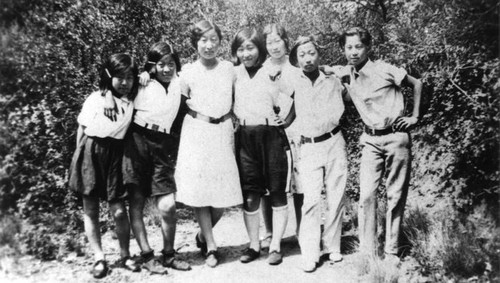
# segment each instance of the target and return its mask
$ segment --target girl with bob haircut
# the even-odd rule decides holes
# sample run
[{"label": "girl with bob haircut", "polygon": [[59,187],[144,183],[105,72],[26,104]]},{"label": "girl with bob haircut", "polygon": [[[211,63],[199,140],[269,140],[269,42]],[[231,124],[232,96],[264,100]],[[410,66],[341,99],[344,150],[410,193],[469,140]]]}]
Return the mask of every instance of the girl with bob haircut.
[{"label": "girl with bob haircut", "polygon": [[194,24],[191,28],[191,33],[190,37],[192,46],[196,49],[198,48],[198,43],[203,36],[207,31],[214,30],[220,41],[222,40],[222,34],[220,28],[215,24],[211,22],[206,20],[202,20]]},{"label": "girl with bob haircut", "polygon": [[222,216],[223,208],[242,204],[242,199],[239,178],[234,152],[234,130],[231,110],[232,106],[233,88],[235,77],[233,66],[230,62],[218,59],[217,55],[221,44],[221,36],[220,29],[214,23],[204,20],[193,25],[191,32],[191,39],[193,46],[197,49],[198,60],[185,67],[180,77],[182,95],[186,97],[186,103],[188,107],[188,114],[184,119],[181,134],[177,166],[175,176],[178,188],[177,201],[193,207],[201,232],[195,236],[196,243],[206,258],[206,264],[210,267],[216,267],[219,261],[219,255],[213,233],[213,228]]},{"label": "girl with bob haircut", "polygon": [[262,34],[258,32],[255,28],[244,28],[237,33],[234,38],[231,45],[231,54],[236,67],[242,63],[240,59],[237,55],[238,49],[242,46],[245,41],[250,41],[256,47],[258,51],[258,55],[257,59],[255,63],[252,67],[260,68],[266,59],[267,58],[265,44]]},{"label": "girl with bob haircut", "polygon": [[[290,64],[288,55],[289,49],[289,39],[285,29],[281,24],[273,23],[265,26],[263,32],[266,48],[269,58],[264,62],[263,67],[270,75],[274,82],[273,87],[278,88],[280,92],[284,93],[293,98],[293,89],[291,92],[287,86],[291,84],[288,80],[294,72],[298,72],[301,70]],[[296,224],[296,236],[298,237],[301,218],[301,208],[303,200],[303,195],[301,190],[296,181],[296,177],[297,173],[295,169],[296,145],[291,142],[294,141],[288,138],[290,150],[287,150],[288,162],[290,168],[290,172],[288,178],[289,190],[293,195],[293,201],[295,210]],[[268,195],[262,197],[262,203],[261,207],[266,231],[266,233],[261,242],[261,247],[268,247],[270,243],[272,234],[272,213],[271,204]],[[293,104],[289,116],[291,124],[295,114]],[[288,137],[291,135],[289,127],[284,129]]]},{"label": "girl with bob haircut", "polygon": [[[175,121],[178,114],[181,101],[181,96],[179,80],[177,75],[181,68],[178,55],[170,44],[164,41],[155,43],[150,47],[142,76],[146,74],[152,78],[146,85],[140,88],[137,97],[134,102],[135,112],[132,125],[125,139],[125,149],[123,165],[124,175],[124,182],[130,189],[130,209],[132,228],[138,244],[141,249],[142,267],[152,273],[161,274],[167,274],[167,267],[179,270],[191,270],[190,264],[176,257],[174,247],[176,227],[176,211],[175,198],[176,186],[174,176],[178,144],[178,139],[174,127]],[[154,251],[149,244],[143,217],[145,202],[147,197],[153,197],[161,218],[161,230],[163,238],[163,247],[159,260],[155,259]]]},{"label": "girl with bob haircut", "polygon": [[[288,96],[283,95],[274,87],[269,75],[261,68],[266,55],[266,51],[263,36],[254,29],[248,28],[242,28],[235,36],[231,46],[231,50],[236,62],[235,102],[234,111],[239,123],[239,127],[236,133],[236,145],[237,159],[243,196],[244,220],[250,240],[249,247],[245,250],[240,258],[240,262],[247,263],[258,258],[260,254],[259,231],[260,222],[259,209],[261,197],[269,191],[273,212],[273,232],[269,250],[268,263],[272,265],[281,264],[283,256],[280,247],[281,241],[286,227],[288,211],[286,191],[288,170],[287,157],[285,150],[288,144],[283,126],[286,115],[294,101]],[[274,112],[276,107],[282,110],[278,113]]]},{"label": "girl with bob haircut", "polygon": [[[85,101],[78,117],[77,147],[73,156],[70,169],[69,188],[82,196],[83,202],[85,231],[94,254],[95,262],[92,269],[92,273],[95,278],[101,278],[106,276],[109,270],[102,247],[99,225],[99,199],[108,201],[110,212],[116,223],[116,232],[120,247],[120,259],[117,265],[135,272],[140,270],[139,265],[130,257],[129,246],[130,225],[124,200],[127,196],[127,191],[122,183],[122,171],[123,139],[132,119],[133,111],[133,100],[137,93],[138,81],[138,68],[132,57],[127,54],[121,53],[109,56],[105,61],[100,72],[99,91],[93,92]],[[119,110],[114,122],[109,120],[104,114],[105,96],[108,92]]]}]

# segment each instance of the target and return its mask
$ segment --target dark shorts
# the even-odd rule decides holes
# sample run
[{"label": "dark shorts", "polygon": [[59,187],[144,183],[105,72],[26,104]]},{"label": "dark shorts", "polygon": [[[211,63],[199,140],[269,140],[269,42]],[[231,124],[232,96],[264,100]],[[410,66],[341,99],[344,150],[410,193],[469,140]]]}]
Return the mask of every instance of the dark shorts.
[{"label": "dark shorts", "polygon": [[132,123],[124,141],[123,173],[124,185],[135,184],[134,189],[140,189],[143,196],[157,196],[176,192],[176,186],[174,176],[178,147],[178,139],[169,134],[150,130]]},{"label": "dark shorts", "polygon": [[274,126],[258,125],[256,126],[240,126],[236,134],[237,153],[236,155],[241,184],[243,192],[248,191],[253,191],[265,195],[267,189],[270,193],[279,192],[285,192],[287,183],[287,169],[288,171],[287,157],[285,149],[288,145],[285,134],[282,128]]},{"label": "dark shorts", "polygon": [[111,138],[100,138],[83,136],[81,142],[75,151],[72,160],[70,168],[69,188],[76,192],[86,196],[95,197],[112,202],[127,197],[127,192],[122,183],[122,173],[121,169],[122,165],[123,145],[123,141]]}]

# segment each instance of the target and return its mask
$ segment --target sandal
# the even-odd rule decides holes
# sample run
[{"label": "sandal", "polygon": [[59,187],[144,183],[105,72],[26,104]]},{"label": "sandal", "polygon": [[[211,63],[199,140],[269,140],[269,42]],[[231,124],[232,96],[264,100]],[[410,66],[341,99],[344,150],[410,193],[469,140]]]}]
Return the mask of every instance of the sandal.
[{"label": "sandal", "polygon": [[142,269],[144,269],[148,271],[152,274],[168,274],[168,272],[167,268],[162,265],[162,263],[155,259],[153,250],[146,252],[141,252],[141,260],[142,266],[141,264]]},{"label": "sandal", "polygon": [[129,256],[126,256],[118,260],[116,264],[120,267],[128,270],[134,272],[139,272],[140,270],[140,265]]},{"label": "sandal", "polygon": [[[94,278],[98,279],[102,278],[106,276],[109,270],[107,263],[105,260],[99,260],[95,262],[92,269],[92,273]],[[97,268],[100,267],[102,268]]]},{"label": "sandal", "polygon": [[177,270],[186,271],[191,270],[191,267],[189,263],[185,261],[179,259],[175,257],[176,251],[166,252],[163,250],[161,251],[162,255],[161,260],[163,266],[166,267],[172,268]]}]

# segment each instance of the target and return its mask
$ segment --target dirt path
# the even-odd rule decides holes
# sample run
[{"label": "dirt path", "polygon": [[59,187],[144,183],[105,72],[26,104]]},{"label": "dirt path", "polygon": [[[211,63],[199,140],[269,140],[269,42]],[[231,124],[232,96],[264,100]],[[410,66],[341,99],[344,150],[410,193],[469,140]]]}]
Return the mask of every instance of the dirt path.
[{"label": "dirt path", "polygon": [[[270,266],[266,261],[267,251],[256,261],[246,264],[239,263],[239,256],[248,243],[248,239],[243,221],[241,209],[233,209],[226,212],[214,231],[222,258],[220,265],[215,268],[210,268],[204,264],[204,260],[196,247],[194,239],[198,226],[194,221],[183,221],[178,224],[176,239],[176,246],[181,258],[189,261],[193,267],[192,271],[183,272],[171,270],[168,275],[150,275],[146,270],[136,274],[116,267],[106,278],[98,280],[94,279],[89,272],[93,259],[89,256],[77,257],[71,254],[61,261],[42,262],[29,257],[21,258],[15,265],[15,273],[0,273],[0,282],[143,282],[153,283],[158,282],[284,282],[357,282],[362,281],[358,276],[355,268],[353,255],[347,255],[342,262],[334,264],[325,261],[314,273],[304,273],[300,267],[300,251],[294,232],[296,228],[293,211],[290,211],[289,223],[282,246],[285,255],[283,263],[277,266]],[[118,257],[117,241],[111,238],[111,233],[107,232],[103,237],[103,245],[109,262],[114,262]],[[153,227],[148,227],[148,234],[151,246],[158,252],[161,248],[161,238],[160,229]],[[139,249],[134,239],[131,239],[131,254],[139,254]]]}]

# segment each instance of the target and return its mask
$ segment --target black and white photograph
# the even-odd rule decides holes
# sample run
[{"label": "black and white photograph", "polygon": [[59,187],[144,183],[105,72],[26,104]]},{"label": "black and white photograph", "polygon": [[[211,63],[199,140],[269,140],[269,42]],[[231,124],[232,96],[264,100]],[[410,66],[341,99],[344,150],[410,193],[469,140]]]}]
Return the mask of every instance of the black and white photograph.
[{"label": "black and white photograph", "polygon": [[429,283],[500,283],[500,111],[499,2],[495,0],[165,0],[0,0],[0,282],[124,282],[304,283],[308,282]]}]

